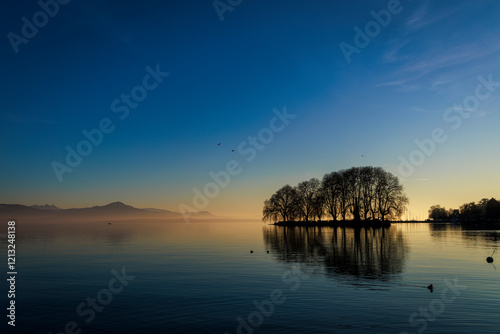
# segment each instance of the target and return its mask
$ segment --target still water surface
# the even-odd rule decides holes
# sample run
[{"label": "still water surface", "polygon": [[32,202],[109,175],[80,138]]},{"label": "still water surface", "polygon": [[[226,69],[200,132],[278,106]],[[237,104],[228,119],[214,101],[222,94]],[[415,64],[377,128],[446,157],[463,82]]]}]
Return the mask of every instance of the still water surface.
[{"label": "still water surface", "polygon": [[[82,333],[389,333],[500,333],[500,260],[496,262],[499,268],[485,261],[493,250],[499,248],[500,230],[468,230],[446,224],[395,224],[385,229],[317,228],[288,228],[265,225],[260,222],[200,222],[187,224],[183,222],[116,221],[111,225],[104,223],[71,224],[18,223],[17,232],[16,333],[61,333],[69,322],[69,332]],[[114,294],[104,291],[114,276],[112,270],[134,276],[120,292]],[[98,311],[89,306],[87,298],[97,298],[108,304],[97,304]],[[435,285],[432,293],[426,288],[430,284]],[[115,280],[115,289],[121,285]],[[3,291],[8,290],[4,282]]]}]

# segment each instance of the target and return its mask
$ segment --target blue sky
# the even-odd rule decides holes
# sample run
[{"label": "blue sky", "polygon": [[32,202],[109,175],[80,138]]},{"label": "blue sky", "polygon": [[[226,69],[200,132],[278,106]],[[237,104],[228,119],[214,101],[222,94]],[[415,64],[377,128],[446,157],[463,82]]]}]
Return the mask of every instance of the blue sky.
[{"label": "blue sky", "polygon": [[[355,26],[363,30],[374,18],[370,12],[384,11],[396,1],[274,1],[243,1],[219,18],[212,1],[74,1],[59,5],[58,12],[15,52],[7,34],[12,33],[22,36],[23,16],[33,23],[33,15],[42,10],[36,1],[15,1],[1,14],[2,98],[0,103],[1,203],[54,204],[63,207],[98,205],[118,200],[137,206],[177,210],[180,203],[193,206],[194,187],[201,190],[211,179],[208,173],[224,170],[228,161],[236,160],[243,170],[202,209],[222,215],[260,216],[263,201],[280,187],[344,168],[367,165],[380,166],[401,177],[410,200],[410,210],[423,218],[429,206],[438,203],[451,207],[484,197],[500,197],[498,132],[500,86],[482,87],[479,92],[489,96],[471,107],[455,105],[472,100],[482,79],[500,83],[499,3],[488,1],[401,1],[387,25],[371,36],[369,43],[347,61],[339,45],[344,42],[354,46]],[[59,182],[51,164],[55,161],[64,164],[68,145],[74,149],[85,138],[81,131],[95,129],[104,118],[109,118],[115,127],[88,156]],[[250,163],[237,149],[238,145],[268,126],[275,108],[281,111],[285,107],[294,117]],[[141,84],[148,70],[157,66],[169,75],[122,120],[111,110],[111,103]],[[410,175],[400,175],[400,156],[407,160],[417,148],[415,140],[424,141],[439,127],[447,137]],[[462,119],[457,129],[444,116]]]}]

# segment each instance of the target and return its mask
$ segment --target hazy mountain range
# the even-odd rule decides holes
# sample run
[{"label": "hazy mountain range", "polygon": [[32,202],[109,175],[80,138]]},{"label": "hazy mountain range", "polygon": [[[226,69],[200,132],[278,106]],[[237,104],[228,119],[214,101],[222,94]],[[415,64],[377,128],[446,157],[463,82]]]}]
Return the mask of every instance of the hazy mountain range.
[{"label": "hazy mountain range", "polygon": [[[114,202],[103,206],[96,206],[84,208],[80,208],[62,209],[55,206],[47,204],[43,205],[33,205],[29,206],[18,204],[0,204],[0,217],[12,220],[26,218],[36,218],[40,219],[45,218],[49,219],[62,218],[77,218],[97,220],[128,219],[136,219],[140,218],[147,219],[183,219],[182,213],[167,210],[151,208],[146,208],[142,209],[127,205],[121,202]],[[215,218],[217,217],[206,211],[189,213],[191,218]]]}]

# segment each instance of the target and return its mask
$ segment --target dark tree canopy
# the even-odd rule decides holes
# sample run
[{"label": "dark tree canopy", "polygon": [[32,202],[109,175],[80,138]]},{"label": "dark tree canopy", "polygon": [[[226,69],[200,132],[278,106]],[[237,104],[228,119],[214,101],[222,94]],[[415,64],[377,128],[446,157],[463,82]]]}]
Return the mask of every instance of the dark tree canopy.
[{"label": "dark tree canopy", "polygon": [[491,198],[487,203],[485,208],[486,218],[490,220],[500,220],[500,202],[495,199],[496,198]]},{"label": "dark tree canopy", "polygon": [[[335,221],[340,219],[345,220],[349,219],[358,220],[375,220],[398,219],[402,216],[409,201],[397,177],[379,167],[355,167],[335,172],[324,175],[322,182],[314,178],[300,183],[294,188],[288,185],[280,189],[268,200],[264,202],[263,221],[275,221],[279,220],[288,221],[297,219],[307,222],[315,219],[320,220],[325,216]],[[289,194],[284,201],[283,193]]]},{"label": "dark tree canopy", "polygon": [[429,218],[437,221],[438,220],[444,220],[448,218],[449,214],[445,207],[441,207],[440,205],[434,205],[428,210],[429,216]]},{"label": "dark tree canopy", "polygon": [[295,189],[289,185],[285,185],[285,186],[279,189],[276,193],[271,196],[271,198],[265,201],[263,212],[263,220],[275,221],[280,219],[284,221],[293,220],[296,214],[296,209],[295,204],[296,198]]},{"label": "dark tree canopy", "polygon": [[[435,220],[454,219],[464,222],[491,221],[500,221],[500,202],[494,198],[488,199],[489,198],[484,198],[477,202],[464,203],[458,210],[451,209],[447,210],[439,205],[432,206],[429,210],[429,217]],[[459,215],[454,213],[459,211]]]},{"label": "dark tree canopy", "polygon": [[318,214],[321,215],[317,207],[320,196],[320,181],[315,178],[310,179],[310,180],[299,183],[297,187],[295,187],[295,204],[296,210],[299,215],[300,219],[307,222],[312,218]]}]

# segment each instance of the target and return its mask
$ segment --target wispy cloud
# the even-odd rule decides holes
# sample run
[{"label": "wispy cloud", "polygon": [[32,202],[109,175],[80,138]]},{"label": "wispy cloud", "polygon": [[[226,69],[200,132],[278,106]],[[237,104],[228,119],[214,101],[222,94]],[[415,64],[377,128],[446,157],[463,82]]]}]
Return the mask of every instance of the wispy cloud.
[{"label": "wispy cloud", "polygon": [[382,61],[386,63],[389,63],[402,61],[406,60],[411,56],[407,55],[402,55],[400,52],[402,48],[409,44],[410,40],[409,39],[403,40],[401,40],[397,39],[399,40],[394,40],[388,43],[390,48],[387,52],[382,55]]},{"label": "wispy cloud", "polygon": [[431,25],[442,21],[464,7],[464,5],[454,5],[454,7],[449,8],[446,10],[440,9],[439,11],[431,9],[428,1],[425,1],[420,8],[414,11],[406,21],[406,26],[408,30],[408,33],[412,33],[418,31],[427,27]]},{"label": "wispy cloud", "polygon": [[489,114],[491,114],[491,112],[487,112],[480,110],[462,107],[456,106],[454,106],[449,108],[445,111],[458,111],[456,112],[463,111],[468,112],[476,118],[480,118],[484,117]]},{"label": "wispy cloud", "polygon": [[448,111],[455,111],[453,112],[463,111],[467,112],[473,115],[477,118],[481,118],[491,113],[489,112],[488,112],[466,108],[454,106],[443,110],[437,109],[428,109],[420,107],[413,106],[413,107],[408,108],[409,111],[423,113],[444,113]]},{"label": "wispy cloud", "polygon": [[[454,46],[446,49],[440,48],[427,47],[427,51],[417,58],[413,57],[394,67],[393,71],[386,79],[386,81],[378,84],[375,86],[394,86],[400,91],[413,91],[419,87],[422,87],[433,91],[446,92],[449,85],[456,83],[463,77],[472,74],[469,72],[479,73],[485,69],[491,72],[491,68],[497,66],[498,60],[494,57],[500,53],[500,40],[495,39],[491,36],[483,36],[475,41]],[[399,59],[404,59],[404,55],[399,54],[394,49],[385,54],[385,59],[389,59],[396,60],[396,54]]]},{"label": "wispy cloud", "polygon": [[[474,69],[474,74],[497,67],[498,63],[496,56],[500,54],[500,41],[493,32],[485,31],[481,26],[466,27],[461,20],[468,12],[464,4],[458,5],[454,3],[438,5],[430,1],[423,1],[407,18],[402,30],[387,43],[386,51],[381,56],[381,62],[393,68],[376,87],[391,86],[397,91],[412,92],[421,89],[426,89],[441,93],[446,93],[460,85],[460,81],[464,78],[471,75],[470,70]],[[476,35],[471,34],[470,29],[478,31]],[[431,28],[433,38],[428,37]],[[460,34],[463,29],[465,34]]]},{"label": "wispy cloud", "polygon": [[492,55],[500,51],[500,41],[491,40],[489,44],[475,42],[457,46],[446,50],[432,50],[419,61],[407,65],[400,69],[396,74],[423,73],[425,74],[448,67],[462,64],[485,57]]},{"label": "wispy cloud", "polygon": [[413,112],[428,113],[443,113],[443,111],[441,110],[432,110],[426,109],[419,107],[414,107],[416,106],[408,108],[408,110]]},{"label": "wispy cloud", "polygon": [[414,83],[420,76],[416,77],[408,77],[403,79],[384,82],[379,84],[376,84],[375,87],[395,87],[396,91],[406,92],[410,92],[417,91],[421,89],[421,85],[419,84]]},{"label": "wispy cloud", "polygon": [[406,26],[410,29],[415,31],[431,23],[428,18],[428,5],[426,1],[420,8],[413,12],[407,20],[406,22]]},{"label": "wispy cloud", "polygon": [[447,78],[437,78],[439,79],[435,79],[433,83],[431,84],[431,88],[436,88],[443,85],[446,85],[453,82],[454,80],[455,79]]}]

